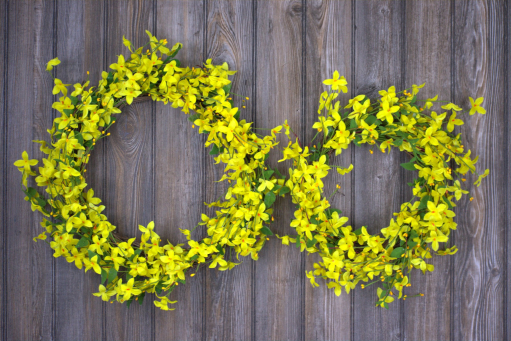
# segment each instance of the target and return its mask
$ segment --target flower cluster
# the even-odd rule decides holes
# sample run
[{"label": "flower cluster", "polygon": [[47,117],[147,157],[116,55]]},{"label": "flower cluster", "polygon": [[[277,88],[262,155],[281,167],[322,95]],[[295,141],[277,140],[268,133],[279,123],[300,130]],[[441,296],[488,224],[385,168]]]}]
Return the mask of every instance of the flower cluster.
[{"label": "flower cluster", "polygon": [[[283,152],[283,160],[293,159],[293,166],[289,171],[290,176],[285,184],[291,191],[293,201],[297,206],[291,226],[296,229],[298,235],[292,238],[288,236],[281,237],[283,244],[295,243],[300,250],[319,254],[321,261],[314,264],[314,270],[307,273],[313,286],[317,286],[316,275],[328,281],[327,286],[340,295],[343,286],[348,293],[360,282],[383,282],[383,288],[378,288],[378,306],[386,307],[393,300],[394,290],[404,299],[402,288],[410,286],[408,274],[412,268],[433,272],[434,266],[425,261],[431,257],[431,248],[440,255],[453,254],[457,251],[455,246],[439,252],[439,243],[448,241],[451,230],[457,229],[452,209],[456,206],[453,201],[468,193],[453,176],[466,180],[464,176],[469,170],[474,174],[477,158],[471,158],[471,150],[465,151],[461,141],[461,134],[453,135],[454,126],[464,124],[457,116],[462,109],[451,102],[440,106],[446,112],[440,113],[430,110],[438,98],[418,100],[416,96],[424,84],[396,93],[395,87],[380,91],[380,99],[372,101],[364,95],[355,96],[343,109],[336,99],[340,91],[347,92],[346,81],[336,70],[332,78],[323,82],[331,89],[322,93],[319,102],[319,120],[313,126],[317,133],[312,142],[319,138],[314,146],[300,146],[298,140],[294,143],[290,142]],[[385,228],[376,235],[369,234],[365,226],[357,229],[345,225],[349,218],[341,216],[341,211],[330,207],[329,200],[323,196],[323,180],[333,166],[341,175],[353,170],[353,164],[346,168],[328,165],[332,153],[339,154],[351,143],[358,145],[368,144],[384,152],[394,147],[411,155],[411,160],[401,165],[407,170],[418,171],[418,176],[412,184],[414,196],[409,202],[402,204],[400,210]],[[478,112],[484,115],[485,111],[480,105],[484,98],[470,99],[472,104],[470,115]],[[476,180],[476,186],[488,174],[487,170]]]},{"label": "flower cluster", "polygon": [[[134,299],[142,303],[145,293],[155,293],[159,299],[153,303],[162,310],[169,310],[170,293],[203,263],[223,271],[235,267],[232,255],[250,256],[257,261],[259,252],[272,233],[269,228],[276,198],[290,193],[297,208],[291,225],[299,235],[279,237],[284,244],[295,243],[300,250],[319,254],[321,259],[307,275],[315,287],[317,276],[326,279],[338,296],[343,286],[348,293],[360,281],[383,280],[383,288],[378,289],[378,305],[386,307],[391,302],[394,288],[402,295],[403,286],[409,286],[407,274],[412,268],[433,271],[433,266],[425,262],[439,247],[439,242],[446,242],[452,229],[456,228],[452,209],[463,194],[468,193],[452,175],[462,178],[468,171],[475,172],[475,161],[461,144],[461,136],[452,134],[455,126],[464,124],[456,115],[462,109],[452,103],[441,106],[446,112],[439,114],[430,110],[438,98],[419,101],[416,96],[423,84],[396,94],[394,86],[380,92],[381,98],[374,102],[362,94],[354,98],[343,108],[336,99],[339,93],[347,91],[347,81],[335,71],[333,78],[325,81],[331,89],[321,94],[319,104],[319,121],[312,127],[318,131],[312,143],[319,137],[314,146],[301,146],[299,139],[293,143],[287,121],[264,136],[253,132],[251,123],[241,120],[238,108],[233,105],[229,75],[235,74],[226,65],[213,65],[209,59],[201,68],[182,67],[175,56],[181,47],[179,43],[168,49],[166,40],[158,40],[148,32],[150,42],[134,51],[130,41],[123,39],[131,54],[127,60],[121,54],[110,72],[104,72],[97,88],[90,87],[88,81],[74,85],[74,90],[68,96],[68,85],[54,78],[53,94],[61,94],[60,100],[52,105],[60,114],[49,131],[51,142],[39,141],[41,151],[47,155],[37,174],[32,169],[39,161],[30,159],[25,151],[15,165],[22,173],[22,188],[34,211],[40,211],[45,217],[41,224],[45,231],[34,239],[49,240],[55,257],[64,257],[81,269],[92,270],[101,275],[101,284],[96,295],[105,300],[130,304]],[[114,124],[122,106],[144,97],[180,108],[200,133],[208,134],[206,144],[217,163],[225,164],[223,179],[230,183],[223,199],[207,206],[218,208],[213,218],[203,214],[200,224],[206,228],[208,236],[200,241],[193,240],[188,229],[181,230],[189,245],[164,243],[155,231],[153,222],[139,228],[142,233],[141,240],[121,240],[114,232],[115,228],[103,213],[105,207],[87,184],[84,176],[91,152],[99,140],[109,135],[108,129]],[[413,186],[414,198],[401,206],[401,210],[378,235],[370,235],[364,227],[353,230],[340,210],[332,208],[323,194],[323,180],[333,166],[342,175],[354,169],[329,165],[332,153],[339,154],[352,142],[377,146],[383,153],[395,146],[413,156],[411,161],[401,165],[406,169],[419,171]],[[283,131],[291,141],[282,150],[283,160],[292,160],[288,178],[264,164],[271,150],[279,147],[275,136]],[[479,98],[473,101],[470,114],[485,113]],[[44,195],[28,185],[28,177],[33,177],[38,187],[44,188]],[[56,57],[46,65],[49,72],[61,62]],[[437,254],[454,254],[457,248],[453,247]],[[476,183],[489,174],[487,169]]]},{"label": "flower cluster", "polygon": [[[106,301],[115,299],[119,302],[131,303],[133,299],[141,302],[146,292],[158,294],[155,305],[164,310],[169,309],[169,294],[180,283],[185,283],[185,273],[194,273],[194,267],[202,263],[209,263],[209,267],[224,270],[232,269],[236,264],[231,255],[251,255],[255,260],[271,232],[267,227],[276,197],[289,191],[279,173],[266,167],[265,160],[270,150],[277,144],[275,134],[263,137],[251,131],[251,124],[239,118],[238,108],[233,107],[228,76],[235,73],[228,70],[227,64],[213,66],[208,59],[202,68],[181,67],[179,60],[173,58],[181,47],[178,43],[172,49],[166,48],[167,40],[158,40],[147,31],[150,40],[147,51],[143,52],[144,46],[135,50],[127,39],[123,41],[132,54],[128,60],[120,54],[117,62],[111,65],[112,72],[104,72],[97,88],[89,87],[89,82],[74,85],[74,91],[68,95],[68,85],[55,78],[53,93],[63,95],[52,107],[62,114],[54,120],[50,133],[51,144],[39,140],[41,151],[47,155],[38,175],[30,169],[37,164],[37,160],[29,160],[26,151],[15,165],[23,173],[22,182],[26,198],[35,210],[50,218],[42,221],[44,232],[34,239],[46,240],[49,234],[55,258],[62,256],[80,268],[91,269],[102,276],[99,292],[94,294]],[[189,115],[189,120],[199,128],[199,132],[208,134],[206,146],[212,146],[211,154],[218,155],[214,160],[225,164],[224,176],[231,184],[225,196],[226,201],[209,204],[220,208],[212,219],[203,214],[201,224],[207,228],[208,237],[200,241],[191,240],[190,230],[181,230],[188,240],[188,246],[165,244],[154,230],[154,222],[138,227],[142,233],[141,242],[135,242],[135,237],[123,242],[113,234],[115,228],[102,213],[105,208],[87,185],[84,175],[91,152],[99,140],[109,135],[107,131],[114,123],[122,105],[142,96],[150,96],[152,100],[168,103]],[[27,176],[35,176],[36,185],[44,188],[48,199],[27,184]],[[48,63],[47,71],[61,62],[56,58]]]}]

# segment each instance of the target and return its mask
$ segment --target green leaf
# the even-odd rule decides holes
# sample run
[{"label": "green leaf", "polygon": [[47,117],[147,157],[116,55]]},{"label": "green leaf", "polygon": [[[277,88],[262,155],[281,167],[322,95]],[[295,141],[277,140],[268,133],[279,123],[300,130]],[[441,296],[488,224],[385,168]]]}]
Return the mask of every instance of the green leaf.
[{"label": "green leaf", "polygon": [[399,247],[395,249],[394,249],[391,254],[391,257],[396,258],[397,258],[401,257],[402,253],[403,255],[405,251],[403,247]]},{"label": "green leaf", "polygon": [[410,249],[411,249],[417,245],[419,243],[412,241],[414,240],[409,240],[407,244]]},{"label": "green leaf", "polygon": [[260,231],[267,236],[271,236],[273,235],[272,231],[268,228],[269,227],[263,226]]},{"label": "green leaf", "polygon": [[108,274],[105,269],[101,269],[101,283],[104,284],[105,284],[106,279],[107,281]]},{"label": "green leaf", "polygon": [[352,232],[357,236],[359,236],[362,232],[362,228],[358,228],[360,229],[356,229],[355,231]]},{"label": "green leaf", "polygon": [[73,114],[73,110],[71,109],[64,109],[63,112],[68,116],[72,115]]},{"label": "green leaf", "polygon": [[78,249],[83,248],[81,247],[85,247],[89,245],[89,242],[87,238],[83,237],[82,237],[76,245],[75,247]]},{"label": "green leaf", "polygon": [[284,196],[284,194],[289,193],[290,191],[290,189],[286,186],[285,186],[281,188],[279,192],[279,195]]},{"label": "green leaf", "polygon": [[74,96],[69,96],[70,99],[72,104],[75,105],[77,104],[78,100],[78,98]]},{"label": "green leaf", "polygon": [[91,259],[96,256],[98,256],[98,264],[100,259],[101,259],[98,254],[90,250],[88,250],[88,255],[89,259]]},{"label": "green leaf", "polygon": [[448,208],[451,209],[453,208],[451,203],[450,200],[442,196],[442,201],[447,204]]},{"label": "green leaf", "polygon": [[111,268],[110,269],[108,273],[108,282],[111,283],[117,276],[117,270],[113,267]]},{"label": "green leaf", "polygon": [[329,218],[331,218],[333,213],[336,212],[340,215],[342,214],[342,211],[338,209],[334,208],[329,208],[325,210],[325,212]]},{"label": "green leaf", "polygon": [[217,145],[215,144],[213,144],[212,150],[208,153],[211,155],[218,155],[220,151]]},{"label": "green leaf", "polygon": [[279,176],[281,179],[285,179],[285,175],[284,177],[276,168],[275,170],[275,174]]},{"label": "green leaf", "polygon": [[237,119],[235,120],[239,122],[240,118],[240,112],[238,111],[234,116],[234,118]]},{"label": "green leaf", "polygon": [[228,95],[229,94],[232,87],[232,83],[230,83],[228,84],[223,87],[224,92],[225,90],[226,95]]},{"label": "green leaf", "polygon": [[147,292],[143,292],[142,294],[138,296],[138,301],[139,305],[142,305],[144,300],[145,294]]},{"label": "green leaf", "polygon": [[26,195],[30,198],[31,198],[37,195],[37,191],[33,188],[32,187],[28,187],[26,191],[24,191]]},{"label": "green leaf", "polygon": [[357,124],[355,119],[351,119],[350,121],[350,125],[349,129],[352,129],[357,128]]},{"label": "green leaf", "polygon": [[276,199],[276,195],[271,191],[267,193],[264,198],[264,202],[266,206],[266,208],[268,208],[274,203]]},{"label": "green leaf", "polygon": [[198,259],[199,255],[197,254],[193,256],[189,259],[193,261],[197,259]]},{"label": "green leaf", "polygon": [[111,72],[109,72],[106,79],[108,84],[110,84],[113,80],[113,73]]},{"label": "green leaf", "polygon": [[296,247],[299,248],[300,248],[300,236],[297,236],[296,241]]},{"label": "green leaf", "polygon": [[320,224],[320,221],[317,220],[318,215],[317,214],[310,217],[310,222],[313,222],[311,223],[318,225],[316,224]]},{"label": "green leaf", "polygon": [[269,170],[263,171],[263,175],[264,179],[270,179],[271,176],[274,172],[274,170],[270,169]]},{"label": "green leaf", "polygon": [[377,120],[376,116],[372,115],[367,116],[364,120],[368,125],[372,125]]},{"label": "green leaf", "polygon": [[188,120],[193,123],[196,120],[201,118],[201,114],[195,114],[193,115],[189,115]]},{"label": "green leaf", "polygon": [[403,141],[403,139],[400,139],[396,140],[392,143],[393,145],[398,147],[402,145]]},{"label": "green leaf", "polygon": [[41,198],[38,198],[36,199],[39,206],[44,207],[46,206],[46,200],[45,200]]},{"label": "green leaf", "polygon": [[223,254],[224,256],[224,251],[223,247],[219,244],[218,245],[217,243],[216,248],[222,256]]},{"label": "green leaf", "polygon": [[183,46],[179,45],[178,45],[176,49],[176,50],[169,55],[169,57],[174,57],[178,52],[181,48]]},{"label": "green leaf", "polygon": [[433,198],[429,195],[425,195],[421,200],[418,209],[419,210],[426,208],[427,208],[427,202],[429,201],[433,201]]},{"label": "green leaf", "polygon": [[307,248],[309,248],[316,244],[317,242],[317,241],[314,237],[312,240],[308,240],[306,244]]},{"label": "green leaf", "polygon": [[417,169],[414,166],[414,162],[409,162],[407,163],[401,163],[400,165],[404,168],[408,170],[414,171]]},{"label": "green leaf", "polygon": [[81,145],[85,144],[84,143],[84,140],[82,134],[80,133],[78,134],[75,135],[75,136],[80,144]]}]

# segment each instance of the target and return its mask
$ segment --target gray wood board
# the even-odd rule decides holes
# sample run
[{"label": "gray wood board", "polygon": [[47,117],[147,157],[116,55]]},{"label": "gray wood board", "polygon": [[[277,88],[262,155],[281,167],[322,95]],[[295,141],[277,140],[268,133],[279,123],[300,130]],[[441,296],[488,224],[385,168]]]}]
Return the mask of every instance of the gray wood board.
[{"label": "gray wood board", "polygon": [[[1,340],[134,339],[310,340],[421,339],[509,339],[511,316],[510,251],[510,129],[510,5],[504,1],[314,1],[153,1],[0,1],[0,76],[0,105],[2,112],[2,193],[0,217],[4,226],[0,239]],[[430,259],[436,270],[425,276],[417,272],[411,276],[412,286],[404,291],[410,295],[421,292],[426,296],[393,303],[388,311],[373,307],[377,294],[374,286],[338,297],[324,286],[312,288],[304,274],[317,260],[271,237],[255,262],[246,256],[234,270],[226,272],[203,268],[170,296],[178,301],[173,312],[156,310],[150,294],[142,305],[125,306],[106,303],[91,295],[98,289],[99,277],[91,271],[84,273],[62,258],[55,259],[46,242],[33,243],[32,238],[41,232],[40,216],[33,213],[19,189],[21,175],[12,165],[26,149],[34,159],[44,157],[32,140],[47,139],[47,130],[56,114],[50,104],[59,97],[51,95],[52,81],[45,71],[46,61],[57,56],[62,60],[54,75],[71,85],[84,79],[88,70],[93,85],[119,54],[128,52],[121,42],[123,34],[137,46],[147,42],[146,28],[160,38],[185,45],[178,58],[186,65],[199,65],[209,58],[239,71],[233,78],[233,91],[251,100],[234,99],[244,118],[258,128],[271,128],[287,120],[305,146],[314,136],[311,126],[317,116],[317,99],[323,88],[322,81],[337,70],[347,78],[350,91],[341,100],[364,92],[375,98],[378,90],[394,85],[399,89],[426,82],[423,97],[436,95],[468,107],[468,96],[485,98],[486,116],[473,115],[456,131],[464,136],[465,146],[479,156],[478,169],[492,171],[479,187],[468,187],[474,199],[456,202],[457,228],[450,243],[459,247],[457,255]],[[180,111],[159,103],[146,102],[124,108],[108,139],[99,142],[88,167],[87,181],[106,206],[107,217],[124,235],[139,236],[138,226],[154,221],[162,239],[181,244],[187,241],[177,228],[194,228],[203,213],[214,213],[203,205],[223,195],[226,183],[216,183],[223,171],[203,147],[205,140]],[[415,175],[398,166],[409,157],[399,152],[385,153],[365,147],[351,147],[331,162],[344,167],[354,164],[354,172],[344,176],[332,173],[325,181],[325,194],[330,194],[338,183],[342,188],[330,201],[332,206],[341,209],[355,229],[365,224],[372,233],[386,226],[401,203],[411,198],[407,184]],[[295,208],[289,199],[279,199],[271,228],[277,234],[294,234],[289,225]],[[277,153],[272,153],[268,161],[286,175],[289,164],[277,162]],[[204,229],[196,228],[193,238],[205,237]],[[474,183],[474,176],[467,176],[467,184]]]}]

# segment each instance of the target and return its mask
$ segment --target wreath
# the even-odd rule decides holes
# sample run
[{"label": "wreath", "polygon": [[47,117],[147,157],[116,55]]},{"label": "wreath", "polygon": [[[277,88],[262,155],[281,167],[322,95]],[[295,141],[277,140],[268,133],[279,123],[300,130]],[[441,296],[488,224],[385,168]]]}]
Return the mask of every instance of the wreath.
[{"label": "wreath", "polygon": [[[461,188],[467,171],[475,172],[476,158],[463,148],[461,134],[453,135],[454,126],[464,124],[457,116],[463,110],[452,102],[441,105],[446,112],[439,114],[430,110],[439,101],[435,98],[420,100],[415,97],[424,84],[397,93],[394,87],[378,92],[382,97],[372,102],[365,94],[356,96],[343,108],[336,99],[340,92],[347,92],[347,81],[335,71],[333,78],[323,81],[330,89],[322,93],[319,100],[319,119],[313,126],[317,133],[309,146],[303,146],[286,121],[265,135],[255,133],[252,124],[242,119],[232,99],[230,75],[234,74],[226,64],[213,65],[210,58],[200,67],[183,67],[175,56],[182,46],[179,42],[169,49],[165,39],[159,40],[146,30],[150,42],[134,51],[131,42],[123,38],[124,45],[132,52],[128,60],[122,54],[110,68],[114,71],[102,73],[102,79],[96,88],[89,86],[89,82],[74,84],[74,90],[68,95],[68,85],[54,77],[53,95],[63,94],[51,107],[62,114],[55,119],[49,133],[51,142],[35,141],[47,156],[36,174],[32,169],[39,161],[30,160],[26,151],[14,164],[22,173],[22,189],[33,210],[43,213],[42,226],[45,230],[33,240],[45,240],[54,251],[54,257],[63,257],[80,269],[91,270],[102,276],[97,295],[106,301],[130,304],[136,299],[141,305],[146,293],[156,293],[155,306],[170,311],[170,293],[203,265],[225,271],[237,265],[232,256],[251,256],[255,261],[271,233],[269,226],[273,218],[273,205],[278,196],[290,195],[297,208],[291,224],[298,234],[294,236],[278,236],[286,246],[293,242],[302,251],[319,254],[320,259],[306,275],[316,287],[316,277],[322,277],[338,296],[343,286],[348,293],[360,282],[383,282],[378,291],[377,306],[387,307],[393,301],[394,289],[404,300],[403,288],[410,285],[407,274],[414,268],[433,272],[433,265],[426,263],[432,249],[439,255],[455,254],[456,246],[439,251],[439,244],[449,241],[450,231],[456,228],[453,200],[469,193]],[[209,134],[204,147],[210,147],[216,162],[225,164],[222,179],[230,182],[223,199],[206,205],[219,208],[211,218],[203,214],[198,224],[206,228],[208,237],[198,241],[191,238],[189,229],[181,229],[189,245],[164,243],[155,231],[153,222],[139,228],[142,233],[140,240],[120,236],[104,214],[105,207],[87,186],[85,174],[91,152],[98,141],[110,135],[107,131],[115,123],[122,106],[141,100],[162,101],[182,110],[200,133]],[[353,229],[338,209],[332,208],[324,193],[323,179],[333,167],[342,175],[352,170],[354,166],[344,168],[330,164],[330,158],[341,153],[351,143],[375,146],[384,153],[394,147],[411,155],[411,161],[401,165],[407,170],[418,170],[418,176],[411,184],[414,196],[377,235],[368,234],[366,227]],[[280,146],[276,136],[282,132],[290,139],[280,161],[292,160],[288,177],[264,164],[271,150]],[[481,105],[484,98],[470,99],[472,106],[469,113],[486,113]],[[33,176],[38,187],[44,188],[45,194],[28,185],[28,178]],[[47,63],[48,73],[61,62],[56,58]],[[476,181],[477,186],[488,173],[487,169]]]}]

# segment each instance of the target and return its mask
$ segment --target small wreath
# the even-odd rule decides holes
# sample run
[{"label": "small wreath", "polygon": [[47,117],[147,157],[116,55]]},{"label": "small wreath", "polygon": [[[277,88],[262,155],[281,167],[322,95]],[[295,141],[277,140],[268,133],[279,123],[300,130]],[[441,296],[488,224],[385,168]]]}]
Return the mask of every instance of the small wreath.
[{"label": "small wreath", "polygon": [[[338,296],[343,286],[348,293],[359,282],[383,280],[383,289],[379,288],[377,305],[385,307],[393,300],[393,287],[402,295],[403,286],[410,286],[406,273],[415,268],[432,271],[434,267],[423,260],[431,257],[429,245],[437,252],[440,242],[447,242],[451,230],[455,228],[452,198],[458,199],[469,192],[462,189],[459,180],[453,181],[451,164],[458,164],[453,174],[462,176],[469,171],[474,172],[476,159],[471,159],[469,150],[465,155],[460,135],[452,135],[453,127],[464,123],[455,116],[461,109],[451,102],[441,107],[454,112],[447,121],[447,113],[425,115],[423,108],[430,109],[437,98],[427,99],[422,107],[418,107],[416,95],[424,84],[396,94],[394,87],[380,93],[381,97],[374,106],[364,94],[350,100],[343,110],[336,98],[340,91],[346,92],[347,81],[336,72],[332,79],[323,82],[331,88],[320,96],[319,121],[314,124],[316,145],[303,147],[298,139],[282,149],[284,160],[293,159],[288,178],[264,164],[272,148],[279,146],[276,137],[283,129],[290,140],[290,126],[286,123],[271,130],[271,134],[265,136],[255,133],[248,122],[240,119],[238,108],[234,106],[228,76],[234,74],[226,65],[213,65],[209,59],[202,67],[182,67],[175,57],[182,45],[178,43],[169,50],[166,39],[158,40],[146,31],[151,42],[135,50],[127,39],[122,38],[132,55],[127,61],[121,54],[117,63],[111,65],[112,72],[104,72],[97,88],[89,87],[89,81],[74,85],[74,91],[68,96],[67,84],[54,78],[53,94],[63,95],[52,107],[61,113],[49,131],[51,143],[36,141],[47,156],[37,174],[30,169],[39,161],[29,160],[26,150],[14,164],[22,173],[22,188],[33,209],[46,216],[41,223],[45,231],[33,239],[47,240],[50,235],[55,257],[63,256],[79,268],[91,269],[102,276],[98,295],[104,300],[130,304],[135,299],[141,304],[146,293],[155,293],[158,298],[153,304],[164,310],[169,310],[169,295],[179,283],[185,284],[185,275],[193,276],[200,264],[228,271],[238,264],[230,260],[232,255],[251,256],[254,260],[272,233],[268,226],[273,219],[273,205],[277,197],[290,194],[297,207],[292,225],[298,236],[277,236],[284,244],[295,243],[300,250],[319,254],[322,261],[314,264],[315,270],[306,273],[315,287],[315,276],[323,277]],[[182,110],[200,133],[209,134],[205,146],[212,146],[210,154],[225,165],[222,179],[230,183],[224,200],[208,204],[219,208],[214,218],[203,215],[200,224],[207,228],[208,237],[200,241],[191,240],[190,230],[181,229],[188,241],[188,249],[181,244],[162,243],[151,221],[146,227],[139,226],[142,236],[139,242],[119,236],[103,212],[105,208],[91,187],[86,191],[85,168],[97,141],[109,135],[107,131],[115,122],[122,106],[144,99],[162,101]],[[334,166],[341,175],[353,169],[329,165],[333,151],[337,155],[351,143],[377,145],[382,153],[394,146],[414,157],[402,167],[420,172],[413,184],[414,202],[405,203],[380,235],[369,235],[365,227],[354,230],[345,224],[349,218],[340,216],[340,211],[332,208],[323,194],[323,179]],[[481,98],[471,99],[471,113],[485,113]],[[48,199],[28,184],[28,176],[34,177],[38,187],[44,187]],[[61,62],[56,57],[46,65],[49,72]],[[454,246],[436,254],[453,254],[458,250]],[[488,174],[487,170],[476,180],[476,186]]]}]

